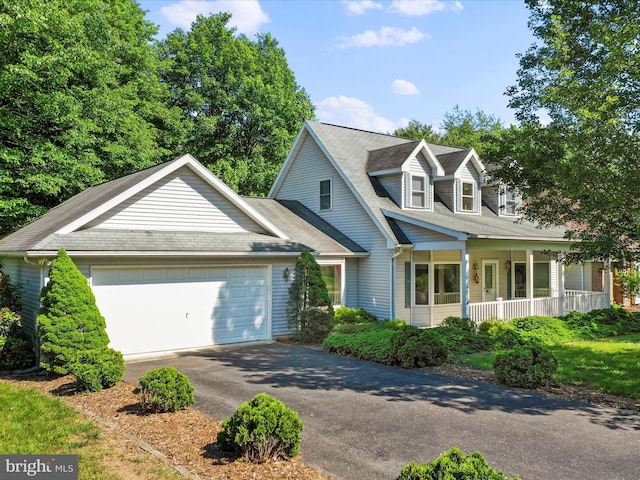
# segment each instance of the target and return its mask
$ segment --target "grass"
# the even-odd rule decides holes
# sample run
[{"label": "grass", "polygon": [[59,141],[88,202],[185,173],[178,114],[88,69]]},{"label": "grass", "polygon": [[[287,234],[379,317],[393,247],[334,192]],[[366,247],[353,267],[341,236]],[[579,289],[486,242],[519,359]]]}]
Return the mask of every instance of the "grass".
[{"label": "grass", "polygon": [[[109,449],[103,441],[100,429],[95,423],[84,421],[79,413],[59,399],[49,397],[34,390],[21,389],[8,383],[0,383],[0,454],[64,454],[79,455],[79,480],[118,480],[122,477],[114,471],[110,461],[117,453]],[[158,470],[155,478],[180,478],[175,472]],[[151,461],[152,467],[156,468],[155,462]]]},{"label": "grass", "polygon": [[[587,385],[605,393],[628,395],[635,398],[640,398],[640,334],[635,334],[596,340],[568,342],[547,347],[555,356],[560,364],[557,377],[560,382],[570,385],[581,384]],[[479,353],[465,356],[459,359],[460,363],[476,368],[485,369],[492,369],[495,353]]]}]

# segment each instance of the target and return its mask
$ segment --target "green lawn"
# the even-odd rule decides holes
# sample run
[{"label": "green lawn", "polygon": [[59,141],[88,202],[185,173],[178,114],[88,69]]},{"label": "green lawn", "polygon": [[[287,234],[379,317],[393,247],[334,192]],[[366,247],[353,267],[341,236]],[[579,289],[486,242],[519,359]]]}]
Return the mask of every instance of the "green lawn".
[{"label": "green lawn", "polygon": [[[120,475],[109,472],[110,457],[117,453],[104,446],[99,428],[93,423],[84,421],[78,413],[58,399],[49,397],[33,390],[26,390],[7,383],[0,382],[0,454],[70,454],[79,456],[79,480],[119,480]],[[180,478],[175,472],[164,469],[155,473],[155,478]],[[152,460],[151,468],[157,468],[156,463]],[[149,468],[148,461],[143,467]]]},{"label": "green lawn", "polygon": [[[619,394],[624,394],[640,399],[640,334],[635,334],[596,340],[570,342],[548,347],[559,361],[559,367],[557,379],[566,384],[585,384],[606,393]],[[491,369],[496,353],[481,353],[466,356],[460,359],[461,363],[477,368]]]}]

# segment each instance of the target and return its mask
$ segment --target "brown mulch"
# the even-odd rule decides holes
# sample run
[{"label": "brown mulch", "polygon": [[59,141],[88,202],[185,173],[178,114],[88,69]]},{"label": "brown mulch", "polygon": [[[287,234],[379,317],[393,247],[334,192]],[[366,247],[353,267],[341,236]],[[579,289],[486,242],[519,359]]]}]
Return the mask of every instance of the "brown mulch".
[{"label": "brown mulch", "polygon": [[225,455],[215,444],[217,435],[221,429],[220,422],[215,421],[194,408],[169,413],[148,414],[142,410],[138,396],[133,393],[134,386],[123,381],[111,388],[94,393],[75,394],[75,379],[71,376],[55,378],[33,375],[28,376],[2,377],[0,381],[8,381],[22,388],[33,388],[43,393],[56,396],[77,409],[85,416],[101,424],[110,449],[117,449],[117,454],[112,457],[121,459],[114,468],[117,475],[122,479],[153,480],[158,478],[157,473],[140,471],[137,457],[146,451],[161,458],[168,465],[190,478],[239,480],[312,479],[325,480],[331,478],[303,464],[302,455],[289,461],[281,461],[258,465],[245,463]]},{"label": "brown mulch", "polygon": [[[592,405],[625,410],[640,412],[640,399],[627,396],[606,394],[585,386],[577,385],[572,386],[549,386],[533,390],[537,393],[553,398],[559,398],[586,403]],[[481,370],[474,369],[466,366],[454,364],[445,364],[438,367],[430,367],[429,370],[446,375],[454,376],[471,380],[486,382],[498,385],[493,371]]]},{"label": "brown mulch", "polygon": [[[163,463],[180,472],[187,478],[206,480],[211,479],[243,480],[310,479],[326,480],[331,478],[305,465],[302,455],[290,461],[281,461],[259,465],[245,463],[227,456],[215,444],[217,433],[221,430],[220,422],[213,420],[194,408],[171,413],[148,414],[142,410],[138,396],[133,393],[134,386],[122,381],[114,387],[100,392],[76,395],[74,377],[68,376],[55,378],[37,375],[11,377],[1,377],[0,381],[10,382],[22,388],[32,388],[46,394],[56,396],[77,409],[84,415],[102,425],[108,448],[114,451],[109,460],[110,469],[120,478],[128,480],[158,480],[158,473],[151,473],[152,468],[138,465],[140,453],[148,452],[160,458]],[[539,388],[536,392],[551,397],[569,399],[595,405],[638,412],[640,408],[640,399],[606,394],[581,386]],[[439,373],[482,382],[497,384],[493,372],[452,364],[446,364],[429,370]]]}]

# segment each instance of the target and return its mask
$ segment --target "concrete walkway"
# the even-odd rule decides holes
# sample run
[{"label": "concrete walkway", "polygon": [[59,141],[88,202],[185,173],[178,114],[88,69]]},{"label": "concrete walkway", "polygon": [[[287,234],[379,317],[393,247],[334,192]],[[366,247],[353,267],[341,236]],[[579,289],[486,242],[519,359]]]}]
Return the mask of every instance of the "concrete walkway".
[{"label": "concrete walkway", "polygon": [[195,388],[196,408],[218,420],[226,419],[243,402],[264,391],[298,412],[303,423],[302,455],[305,463],[338,479],[351,480],[394,479],[407,462],[427,462],[452,447],[459,447],[464,453],[479,450],[493,467],[510,476],[519,475],[525,480],[561,480],[575,479],[640,480],[640,415],[611,409],[599,408],[421,371],[409,371],[327,354],[315,349],[282,345],[273,343],[215,348],[173,357],[127,364],[125,379],[133,383],[150,369],[162,366],[174,366],[187,375]]}]

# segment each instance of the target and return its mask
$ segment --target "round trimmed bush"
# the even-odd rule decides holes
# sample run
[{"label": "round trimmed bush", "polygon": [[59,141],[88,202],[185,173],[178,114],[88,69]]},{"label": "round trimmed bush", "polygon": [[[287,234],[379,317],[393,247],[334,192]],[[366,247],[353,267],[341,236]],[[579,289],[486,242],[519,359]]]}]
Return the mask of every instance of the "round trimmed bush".
[{"label": "round trimmed bush", "polygon": [[[404,466],[396,480],[438,480],[442,479],[471,480],[510,480],[501,472],[496,470],[490,466],[480,452],[471,453],[465,456],[458,448],[452,448],[427,464],[421,464],[411,463]],[[520,477],[511,477],[511,480],[520,480]]]},{"label": "round trimmed bush", "polygon": [[397,349],[397,360],[403,368],[420,368],[430,366],[437,366],[442,364],[448,360],[448,352],[445,345],[433,330],[426,329],[420,332],[419,336],[410,336],[402,346]]},{"label": "round trimmed bush", "polygon": [[103,348],[78,352],[74,361],[68,365],[69,370],[76,378],[77,391],[82,392],[94,392],[102,390],[104,388],[110,388],[123,378],[125,367],[125,363],[121,352],[115,350],[108,347]]},{"label": "round trimmed bush", "polygon": [[334,311],[334,325],[347,324],[353,324],[373,322],[377,321],[377,317],[371,313],[361,308],[340,307]]},{"label": "round trimmed bush", "polygon": [[139,379],[140,387],[135,392],[141,394],[141,403],[144,409],[156,412],[171,412],[180,410],[191,406],[195,401],[193,394],[194,389],[191,385],[187,376],[173,367],[162,367],[150,371]]},{"label": "round trimmed bush", "polygon": [[540,346],[522,346],[514,349],[497,354],[493,366],[497,381],[502,384],[511,387],[536,388],[551,383],[558,368],[558,363],[555,357],[549,352]]},{"label": "round trimmed bush", "polygon": [[440,324],[442,326],[454,327],[473,333],[477,332],[478,328],[475,322],[469,318],[465,318],[452,316],[449,316],[442,320]]},{"label": "round trimmed bush", "polygon": [[218,433],[217,440],[224,450],[233,452],[247,461],[255,463],[262,463],[272,460],[291,458],[299,454],[303,423],[299,420],[297,412],[285,406],[284,403],[264,393],[260,393],[251,400],[242,404],[233,415],[222,422],[222,431]]}]

